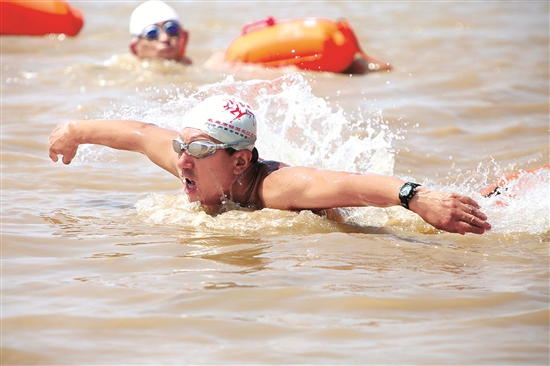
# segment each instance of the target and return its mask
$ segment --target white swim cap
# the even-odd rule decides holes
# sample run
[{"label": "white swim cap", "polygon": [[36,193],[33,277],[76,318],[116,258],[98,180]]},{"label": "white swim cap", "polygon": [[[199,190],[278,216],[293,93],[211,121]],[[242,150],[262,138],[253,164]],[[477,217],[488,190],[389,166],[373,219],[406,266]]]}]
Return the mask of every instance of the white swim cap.
[{"label": "white swim cap", "polygon": [[140,35],[147,26],[158,23],[172,20],[180,22],[179,16],[174,9],[162,1],[158,0],[148,0],[137,7],[131,15],[129,29],[131,34],[136,37]]},{"label": "white swim cap", "polygon": [[232,148],[239,150],[247,149],[252,151],[257,138],[256,133],[256,118],[250,106],[239,98],[227,95],[219,95],[206,98],[187,113],[183,119],[183,127],[199,129],[211,137],[223,143],[240,143]]}]

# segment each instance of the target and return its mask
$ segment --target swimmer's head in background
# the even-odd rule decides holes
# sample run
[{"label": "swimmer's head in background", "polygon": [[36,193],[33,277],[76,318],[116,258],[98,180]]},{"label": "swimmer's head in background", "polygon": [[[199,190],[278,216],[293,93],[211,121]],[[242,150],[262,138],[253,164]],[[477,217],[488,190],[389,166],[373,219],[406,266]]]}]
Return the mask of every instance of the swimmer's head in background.
[{"label": "swimmer's head in background", "polygon": [[256,119],[251,107],[247,103],[240,99],[233,96],[225,95],[219,95],[206,98],[187,113],[183,119],[183,127],[194,128],[202,131],[211,137],[225,144],[230,144],[239,143],[232,147],[236,150],[242,150],[247,149],[252,151],[257,138],[256,134],[257,132]]},{"label": "swimmer's head in background", "polygon": [[175,10],[161,0],[148,0],[137,7],[131,15],[129,29],[133,37],[129,45],[132,52],[140,58],[151,59],[162,59],[175,60],[187,64],[191,64],[191,60],[185,56],[186,47],[189,37],[189,33],[182,27],[179,16]]},{"label": "swimmer's head in background", "polygon": [[129,32],[135,37],[139,37],[143,32],[145,28],[153,24],[162,23],[169,21],[175,21],[181,24],[179,15],[177,13],[174,9],[162,1],[158,0],[148,0],[137,7],[133,12],[130,19]]}]

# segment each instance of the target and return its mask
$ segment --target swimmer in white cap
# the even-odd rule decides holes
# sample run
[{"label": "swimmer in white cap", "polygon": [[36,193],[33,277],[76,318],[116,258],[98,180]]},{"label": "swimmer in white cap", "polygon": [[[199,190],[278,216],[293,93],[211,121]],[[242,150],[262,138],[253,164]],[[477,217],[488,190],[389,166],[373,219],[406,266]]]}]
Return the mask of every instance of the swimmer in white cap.
[{"label": "swimmer in white cap", "polygon": [[255,147],[257,122],[253,111],[247,103],[235,97],[224,95],[207,98],[187,113],[179,132],[162,128],[152,124],[135,121],[113,120],[80,120],[61,123],[51,134],[49,153],[51,159],[56,162],[61,154],[63,163],[68,164],[72,161],[80,144],[97,144],[113,148],[143,153],[154,163],[180,179],[184,186],[184,191],[191,202],[199,202],[211,212],[218,212],[223,203],[230,201],[251,209],[310,210],[315,212],[326,211],[328,217],[337,219],[332,208],[370,206],[382,207],[401,206],[418,214],[424,220],[438,229],[461,234],[470,233],[482,234],[491,227],[477,202],[470,198],[456,193],[431,191],[415,183],[388,176],[324,170],[304,167],[293,167],[277,162],[258,159],[258,152]]},{"label": "swimmer in white cap", "polygon": [[137,7],[131,15],[129,29],[133,37],[130,43],[130,48],[135,55],[140,58],[174,60],[187,64],[191,64],[191,60],[185,56],[186,47],[189,35],[187,31],[183,29],[180,21],[180,17],[174,9],[162,1],[158,0],[148,0]]}]

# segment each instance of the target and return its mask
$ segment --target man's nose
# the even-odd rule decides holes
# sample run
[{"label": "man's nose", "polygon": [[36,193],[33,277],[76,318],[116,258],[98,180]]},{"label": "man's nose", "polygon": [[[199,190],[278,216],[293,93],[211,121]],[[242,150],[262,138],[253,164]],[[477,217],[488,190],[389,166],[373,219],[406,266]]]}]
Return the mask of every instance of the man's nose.
[{"label": "man's nose", "polygon": [[178,160],[177,164],[180,169],[190,169],[193,167],[194,163],[194,159],[185,149],[179,157],[178,156]]},{"label": "man's nose", "polygon": [[158,39],[161,42],[169,42],[170,38],[170,37],[164,29],[163,28],[160,32]]}]

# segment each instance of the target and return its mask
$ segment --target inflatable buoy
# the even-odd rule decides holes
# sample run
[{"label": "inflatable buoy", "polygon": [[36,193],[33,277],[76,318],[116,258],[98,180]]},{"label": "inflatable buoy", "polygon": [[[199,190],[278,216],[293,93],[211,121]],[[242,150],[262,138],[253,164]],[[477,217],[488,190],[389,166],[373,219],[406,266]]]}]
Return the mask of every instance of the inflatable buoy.
[{"label": "inflatable buoy", "polygon": [[[480,191],[480,194],[486,198],[500,195],[506,192],[508,189],[507,185],[512,182],[522,177],[526,174],[533,174],[540,170],[545,169],[550,170],[550,166],[548,163],[547,165],[543,165],[533,168],[519,171],[507,174],[501,178],[497,181],[485,188]],[[496,202],[501,205],[503,203]]]},{"label": "inflatable buoy", "polygon": [[270,67],[279,67],[292,65],[305,70],[326,71],[338,73],[347,70],[358,57],[366,64],[367,71],[390,70],[392,66],[380,62],[368,56],[362,51],[353,31],[346,19],[335,22],[327,19],[311,18],[277,21],[271,17],[267,19],[247,25],[242,29],[242,34],[231,42],[225,53],[225,60],[234,63],[258,63]]},{"label": "inflatable buoy", "polygon": [[78,9],[71,7],[67,1],[63,0],[46,0],[40,1],[18,0],[0,0],[0,35],[43,35],[51,33],[61,33],[71,36],[77,35],[83,25],[83,15]]}]

